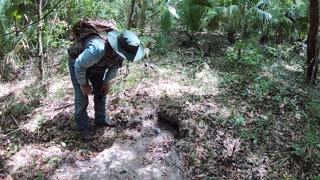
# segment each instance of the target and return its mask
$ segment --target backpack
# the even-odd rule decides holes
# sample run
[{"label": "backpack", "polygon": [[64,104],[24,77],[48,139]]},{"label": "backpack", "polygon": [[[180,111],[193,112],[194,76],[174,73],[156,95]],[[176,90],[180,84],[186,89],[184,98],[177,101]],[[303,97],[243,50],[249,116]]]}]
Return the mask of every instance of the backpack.
[{"label": "backpack", "polygon": [[[103,32],[109,32],[117,29],[116,28],[115,24],[117,23],[113,20],[107,20],[95,19],[85,18],[80,20],[72,27],[72,32],[74,36],[75,39],[68,49],[68,53],[69,55],[72,59],[76,59],[77,58],[79,54],[81,54],[84,49],[84,44],[86,39],[93,35],[98,35],[104,40],[106,45],[107,45],[107,36],[102,33]],[[110,67],[119,64],[120,64],[121,67],[122,62],[110,62],[114,60],[110,55],[105,54],[101,60],[95,65],[100,67],[105,66],[106,66]]]},{"label": "backpack", "polygon": [[[113,20],[107,20],[95,19],[85,18],[80,20],[72,27],[72,30],[75,36],[77,41],[83,40],[91,35],[95,35],[94,34],[102,36],[99,34],[102,32],[109,32],[117,29],[116,28],[115,24],[117,23]],[[101,37],[105,40],[106,40],[106,37]]]}]

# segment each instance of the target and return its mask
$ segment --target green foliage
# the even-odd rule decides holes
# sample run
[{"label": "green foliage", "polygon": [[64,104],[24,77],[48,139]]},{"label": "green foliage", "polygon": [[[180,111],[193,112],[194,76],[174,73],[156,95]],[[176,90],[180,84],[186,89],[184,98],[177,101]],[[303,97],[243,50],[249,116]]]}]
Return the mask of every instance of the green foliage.
[{"label": "green foliage", "polygon": [[292,155],[303,158],[306,162],[310,162],[310,163],[314,162],[315,159],[320,159],[320,139],[319,132],[313,127],[309,127],[307,131],[303,141],[301,143],[297,144],[292,144],[291,147],[293,150],[291,151]]},{"label": "green foliage", "polygon": [[168,50],[169,47],[168,32],[160,32],[160,34],[157,41],[157,45],[159,52],[163,53],[167,52],[165,51]]},{"label": "green foliage", "polygon": [[[3,34],[7,33],[11,31],[10,23],[10,18],[5,14],[6,9],[10,8],[9,3],[6,1],[1,1],[2,3],[0,7],[0,33]],[[11,38],[13,36],[3,36],[5,37],[1,37],[0,42],[1,47],[0,54],[1,58],[3,58],[4,54],[5,54],[11,50],[12,50],[13,46],[12,47]]]},{"label": "green foliage", "polygon": [[298,144],[292,144],[291,147],[292,148],[294,149],[290,152],[294,155],[297,156],[302,156],[305,152],[305,147],[302,146]]},{"label": "green foliage", "polygon": [[67,74],[69,73],[68,64],[68,55],[66,54],[64,54],[64,57],[63,55],[59,64],[58,69],[59,74]]},{"label": "green foliage", "polygon": [[269,58],[271,62],[275,62],[279,60],[280,59],[286,59],[291,60],[289,59],[294,59],[294,56],[292,56],[292,48],[288,47],[283,47],[279,45],[274,45],[276,46],[271,45],[268,45],[264,46],[263,52],[268,60]]},{"label": "green foliage", "polygon": [[268,135],[267,126],[267,118],[263,119],[257,119],[255,128],[249,129],[245,129],[240,131],[240,133],[241,137],[245,139],[252,140],[252,141],[254,144],[258,143],[258,140],[261,141]]},{"label": "green foliage", "polygon": [[270,65],[277,62],[281,59],[285,59],[290,62],[294,62],[301,61],[301,59],[293,53],[293,46],[284,44],[282,45],[277,45],[269,44],[261,45],[257,43],[257,39],[253,37],[253,38],[249,39],[245,41],[240,40],[235,43],[234,46],[227,48],[226,58],[238,66],[242,64],[247,65],[261,66],[262,65]]},{"label": "green foliage", "polygon": [[234,125],[237,126],[242,126],[244,124],[245,120],[243,116],[242,116],[235,118],[233,121]]},{"label": "green foliage", "polygon": [[106,1],[90,0],[81,0],[83,1],[76,0],[66,1],[64,8],[64,10],[60,12],[59,16],[64,19],[69,23],[67,24],[73,24],[79,20],[80,19],[85,17],[94,18],[111,19],[115,19],[118,24],[119,22],[118,26],[123,27],[125,26],[125,17],[126,11],[125,4],[126,6],[126,1],[122,0],[118,0],[113,2]]},{"label": "green foliage", "polygon": [[38,106],[40,102],[39,101],[46,93],[45,89],[39,85],[35,86],[36,85],[32,85],[27,87],[24,89],[23,95],[24,93],[24,98],[26,98],[29,102],[30,107],[36,107]]},{"label": "green foliage", "polygon": [[308,103],[307,107],[308,113],[310,118],[317,120],[320,120],[320,100],[318,99],[312,99],[314,100],[310,100],[312,101]]},{"label": "green foliage", "polygon": [[245,139],[248,140],[252,140],[252,141],[255,145],[258,141],[257,133],[254,129],[253,131],[247,130],[243,130],[240,132],[240,136]]},{"label": "green foliage", "polygon": [[254,79],[253,90],[254,95],[257,99],[257,100],[261,102],[269,93],[269,92],[273,90],[276,85],[274,82],[269,79],[258,77]]},{"label": "green foliage", "polygon": [[165,32],[169,32],[172,28],[173,24],[173,19],[171,13],[166,9],[165,9],[162,16],[161,21],[161,30]]},{"label": "green foliage", "polygon": [[273,40],[277,42],[282,42],[283,40],[302,39],[306,37],[308,24],[307,7],[307,1],[293,1],[289,0],[283,1],[275,1],[275,2],[268,0],[245,0],[241,1],[237,0],[218,0],[214,1],[214,5],[210,12],[208,10],[207,19],[207,28],[212,29],[219,30],[226,33],[229,38],[234,39],[236,38],[237,33],[241,33],[243,40],[250,34],[260,34],[264,41]]},{"label": "green foliage", "polygon": [[168,10],[167,8],[164,8],[162,16],[160,21],[161,25],[161,30],[158,37],[157,42],[157,47],[159,51],[159,52],[164,53],[167,49],[168,51],[169,45],[169,38],[168,38],[170,30],[172,29],[173,25],[173,19],[172,15]]},{"label": "green foliage", "polygon": [[5,116],[10,115],[14,116],[15,117],[20,117],[27,114],[31,113],[34,109],[40,106],[40,99],[45,95],[45,91],[42,86],[36,85],[33,85],[26,87],[23,92],[23,93],[18,96],[14,96],[8,100],[5,104],[4,112],[3,112]]},{"label": "green foliage", "polygon": [[45,41],[47,45],[48,48],[50,48],[54,49],[59,47],[62,48],[67,47],[69,44],[67,40],[63,37],[67,34],[68,29],[68,25],[66,21],[58,21],[58,22],[50,24],[49,23],[46,27],[45,34]]},{"label": "green foliage", "polygon": [[130,73],[122,82],[118,82],[118,83],[113,85],[110,90],[110,94],[118,94],[123,91],[132,89],[135,85],[136,83],[141,77],[140,78],[141,73],[136,72],[135,66],[130,69]]},{"label": "green foliage", "polygon": [[234,47],[230,47],[227,51],[226,59],[233,61],[232,63],[242,63],[250,65],[256,65],[261,63],[264,59],[264,57],[260,50],[260,49],[254,41],[250,40],[251,41],[238,41],[235,45]]},{"label": "green foliage", "polygon": [[6,106],[4,114],[7,115],[12,115],[18,117],[16,116],[20,117],[19,116],[28,114],[32,112],[33,108],[29,107],[28,104],[21,102],[21,100],[14,98],[13,98],[6,102],[5,106]]},{"label": "green foliage", "polygon": [[180,10],[182,24],[187,27],[187,29],[193,31],[191,32],[195,32],[199,30],[202,26],[204,21],[207,16],[211,16],[211,13],[213,5],[213,1],[207,0],[184,0],[179,3],[179,12]]},{"label": "green foliage", "polygon": [[[29,24],[38,20],[39,19],[38,10],[38,2],[28,0],[23,2],[16,0],[0,1],[0,32],[1,34],[10,33],[7,35],[0,38],[0,43],[1,47],[0,54],[0,58],[5,60],[0,62],[0,78],[7,80],[13,79],[16,73],[24,64],[26,58],[32,57],[38,54],[38,23],[29,26]],[[43,7],[42,11],[43,15],[47,15],[44,19],[43,30],[42,28],[43,49],[46,53],[48,49],[65,48],[69,43],[67,39],[68,35],[68,30],[72,24],[81,18],[86,17],[112,18],[117,20],[119,27],[123,27],[122,21],[124,22],[125,1],[121,0],[112,3],[108,2],[93,0],[85,0],[81,1],[77,0],[73,0],[69,1],[63,1],[56,7],[56,1],[48,1]],[[17,30],[16,34],[10,32]],[[55,9],[51,9],[55,6]]]}]

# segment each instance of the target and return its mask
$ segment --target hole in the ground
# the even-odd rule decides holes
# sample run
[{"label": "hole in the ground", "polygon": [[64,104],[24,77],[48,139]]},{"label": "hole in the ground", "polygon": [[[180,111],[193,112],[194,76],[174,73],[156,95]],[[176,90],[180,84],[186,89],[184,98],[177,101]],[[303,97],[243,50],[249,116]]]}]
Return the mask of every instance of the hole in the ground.
[{"label": "hole in the ground", "polygon": [[160,129],[167,130],[171,132],[176,136],[174,137],[180,139],[186,137],[188,131],[182,128],[180,114],[173,110],[173,111],[167,109],[165,110],[160,110],[158,113],[158,124],[160,128]]}]

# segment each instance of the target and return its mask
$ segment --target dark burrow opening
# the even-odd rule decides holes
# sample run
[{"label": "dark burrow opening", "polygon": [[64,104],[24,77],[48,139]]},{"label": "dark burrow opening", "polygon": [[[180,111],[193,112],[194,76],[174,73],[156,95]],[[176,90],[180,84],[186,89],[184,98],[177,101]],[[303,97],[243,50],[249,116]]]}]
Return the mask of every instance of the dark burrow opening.
[{"label": "dark burrow opening", "polygon": [[158,120],[157,122],[160,129],[169,131],[173,133],[175,138],[180,139],[185,138],[187,135],[188,130],[184,128],[183,129],[182,122],[183,118],[180,113],[175,110],[167,109],[161,109],[158,113]]}]

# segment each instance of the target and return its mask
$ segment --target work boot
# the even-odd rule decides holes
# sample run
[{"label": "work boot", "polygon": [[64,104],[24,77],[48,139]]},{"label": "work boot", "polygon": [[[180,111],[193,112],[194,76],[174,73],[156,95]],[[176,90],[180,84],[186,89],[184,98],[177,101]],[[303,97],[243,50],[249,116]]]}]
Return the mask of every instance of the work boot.
[{"label": "work boot", "polygon": [[106,117],[104,121],[105,122],[95,122],[95,126],[98,128],[105,127],[112,127],[110,128],[115,127],[117,126],[116,123],[112,122],[109,117]]}]

